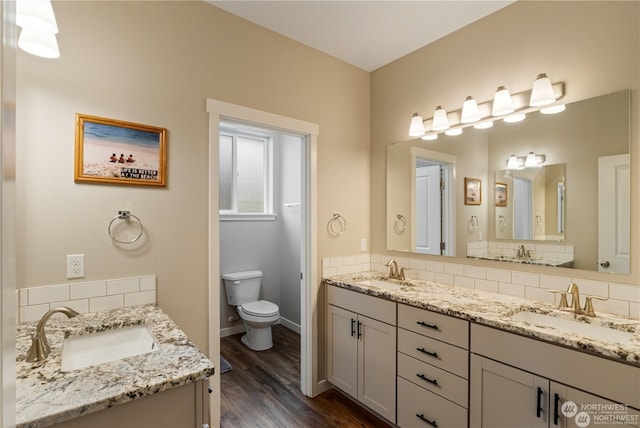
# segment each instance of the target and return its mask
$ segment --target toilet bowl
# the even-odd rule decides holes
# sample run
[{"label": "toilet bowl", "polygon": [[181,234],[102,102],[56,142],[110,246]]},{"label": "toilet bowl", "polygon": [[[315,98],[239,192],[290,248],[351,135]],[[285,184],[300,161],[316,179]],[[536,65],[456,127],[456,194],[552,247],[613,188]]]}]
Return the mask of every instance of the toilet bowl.
[{"label": "toilet bowl", "polygon": [[259,300],[262,272],[258,270],[222,274],[224,280],[228,303],[236,308],[237,313],[244,323],[246,333],[240,340],[252,350],[259,351],[270,349],[273,345],[271,326],[279,320],[279,307],[274,303],[264,300]]}]

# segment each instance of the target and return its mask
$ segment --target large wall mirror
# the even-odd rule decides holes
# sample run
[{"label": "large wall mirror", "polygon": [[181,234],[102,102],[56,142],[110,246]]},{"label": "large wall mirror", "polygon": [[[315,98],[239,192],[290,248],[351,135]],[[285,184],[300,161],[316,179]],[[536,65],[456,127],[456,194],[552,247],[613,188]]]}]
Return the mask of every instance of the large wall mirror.
[{"label": "large wall mirror", "polygon": [[[542,248],[566,252],[566,257],[555,264],[540,256],[531,256],[532,262],[622,274],[629,274],[630,230],[630,90],[625,90],[568,104],[565,111],[554,115],[530,113],[524,121],[517,123],[495,122],[494,127],[484,130],[467,128],[461,136],[441,136],[435,141],[412,140],[389,145],[387,149],[387,249],[391,250],[444,256],[467,257],[471,248],[482,247],[489,257],[507,259],[521,255],[517,252],[523,246],[542,253]],[[522,164],[529,153],[534,153],[539,163],[529,168]],[[465,183],[479,183],[470,204]],[[511,155],[520,160],[517,166],[507,164]]]}]

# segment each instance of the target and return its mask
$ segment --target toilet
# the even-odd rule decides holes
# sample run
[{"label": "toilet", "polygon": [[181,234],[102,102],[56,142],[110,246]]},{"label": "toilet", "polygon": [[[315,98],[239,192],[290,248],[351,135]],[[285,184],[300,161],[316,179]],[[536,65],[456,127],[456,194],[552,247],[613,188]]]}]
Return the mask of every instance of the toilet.
[{"label": "toilet", "polygon": [[260,351],[269,349],[273,346],[271,326],[279,320],[279,307],[274,303],[264,300],[259,300],[261,281],[263,274],[260,270],[253,270],[223,274],[222,277],[224,281],[228,304],[235,306],[239,316],[244,322],[246,334],[240,339],[246,346],[255,351]]}]

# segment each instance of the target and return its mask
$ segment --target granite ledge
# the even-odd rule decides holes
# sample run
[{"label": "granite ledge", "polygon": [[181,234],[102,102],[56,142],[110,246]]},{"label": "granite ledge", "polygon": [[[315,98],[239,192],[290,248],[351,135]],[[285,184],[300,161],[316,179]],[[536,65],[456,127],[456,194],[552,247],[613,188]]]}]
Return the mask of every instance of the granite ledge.
[{"label": "granite ledge", "polygon": [[[24,361],[31,343],[30,335],[35,331],[36,321],[18,324],[16,338],[16,428],[36,428],[49,426],[102,410],[143,397],[205,379],[214,374],[214,364],[201,352],[163,311],[154,305],[142,305],[123,309],[83,314],[71,319],[53,317],[47,322],[46,331],[51,350],[49,357],[42,362],[30,363]],[[160,345],[159,351],[114,361],[69,372],[61,372],[61,347],[65,337],[95,332],[145,323]]]},{"label": "granite ledge", "polygon": [[[640,367],[640,320],[599,313],[596,318],[580,316],[580,321],[608,326],[614,326],[619,329],[636,333],[628,343],[619,343],[611,341],[596,340],[548,327],[540,326],[515,320],[510,317],[521,310],[542,313],[558,312],[555,305],[534,300],[505,295],[451,285],[444,285],[428,281],[410,279],[404,280],[392,280],[378,272],[364,272],[323,278],[323,282],[327,284],[440,313],[473,322],[552,343]],[[361,282],[370,279],[389,280],[397,285],[397,289],[384,289]]]}]

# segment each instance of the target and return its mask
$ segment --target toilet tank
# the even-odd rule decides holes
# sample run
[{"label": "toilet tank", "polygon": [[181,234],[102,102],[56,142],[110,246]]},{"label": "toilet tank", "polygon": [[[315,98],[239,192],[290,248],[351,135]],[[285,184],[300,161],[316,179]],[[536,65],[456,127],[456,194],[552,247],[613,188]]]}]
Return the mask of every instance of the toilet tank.
[{"label": "toilet tank", "polygon": [[262,272],[258,270],[253,270],[251,271],[247,271],[227,273],[222,275],[224,281],[227,298],[227,301],[230,305],[237,306],[247,303],[259,300]]}]

